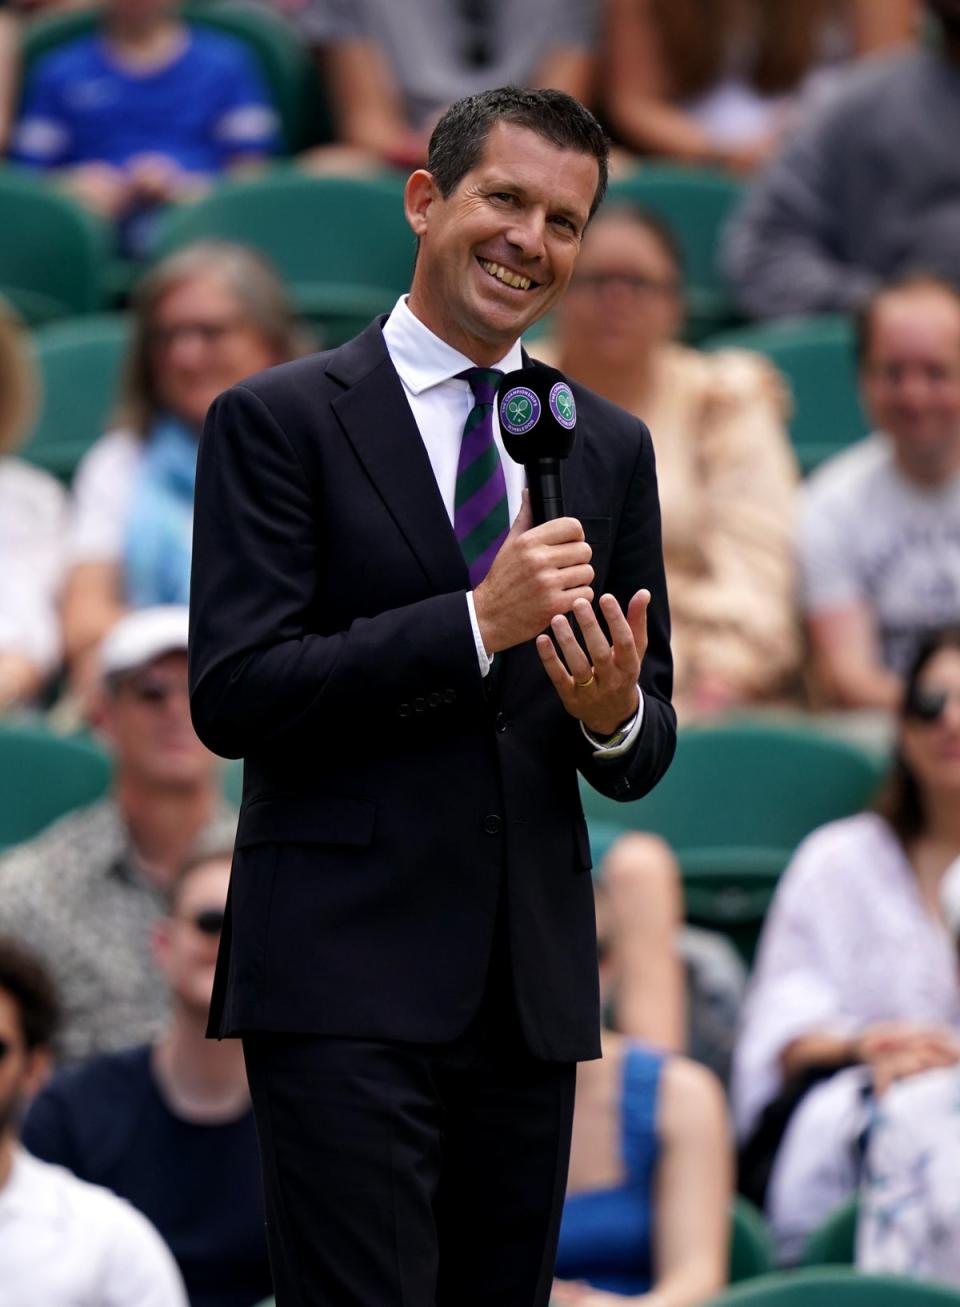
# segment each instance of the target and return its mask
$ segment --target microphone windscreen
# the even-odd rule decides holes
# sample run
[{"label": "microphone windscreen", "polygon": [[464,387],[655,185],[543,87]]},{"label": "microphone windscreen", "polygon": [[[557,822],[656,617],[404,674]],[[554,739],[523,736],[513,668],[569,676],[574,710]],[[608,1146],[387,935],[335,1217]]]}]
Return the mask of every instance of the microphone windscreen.
[{"label": "microphone windscreen", "polygon": [[558,370],[544,365],[516,370],[505,375],[498,388],[497,409],[504,446],[511,458],[522,464],[528,464],[540,459],[565,459],[570,453],[574,443],[576,422],[576,404],[569,384]]}]

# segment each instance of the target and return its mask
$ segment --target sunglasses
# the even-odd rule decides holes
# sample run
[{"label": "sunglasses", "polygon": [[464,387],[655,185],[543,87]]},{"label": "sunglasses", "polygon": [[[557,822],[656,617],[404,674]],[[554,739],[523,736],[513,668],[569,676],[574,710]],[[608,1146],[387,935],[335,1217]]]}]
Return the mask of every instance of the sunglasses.
[{"label": "sunglasses", "polygon": [[225,918],[224,909],[214,908],[200,910],[186,917],[196,930],[209,937],[215,937],[221,934]]},{"label": "sunglasses", "polygon": [[929,688],[914,686],[904,706],[904,714],[918,723],[927,724],[934,724],[942,718],[951,697],[951,691],[944,689]]}]

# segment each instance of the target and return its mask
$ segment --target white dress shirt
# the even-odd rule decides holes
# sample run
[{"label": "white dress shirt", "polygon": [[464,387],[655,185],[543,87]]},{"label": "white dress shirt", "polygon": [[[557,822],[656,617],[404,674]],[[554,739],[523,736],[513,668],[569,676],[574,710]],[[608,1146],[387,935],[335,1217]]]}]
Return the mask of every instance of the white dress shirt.
[{"label": "white dress shirt", "polygon": [[15,1149],[11,1173],[0,1191],[0,1307],[79,1307],[188,1307],[187,1296],[174,1258],[156,1230],[140,1212],[104,1188],[82,1181],[63,1168],[36,1159],[19,1146]]},{"label": "white dress shirt", "polygon": [[[405,296],[401,296],[383,327],[386,348],[402,384],[428,456],[451,524],[454,520],[456,483],[461,439],[466,419],[475,403],[469,383],[456,375],[477,365],[431,331],[410,310]],[[494,405],[493,431],[505,478],[510,522],[517,516],[526,482],[525,469],[505,453],[497,413]],[[595,748],[611,759],[630,749],[639,732],[643,714],[643,696],[640,692],[638,711],[625,736],[611,745],[582,729]],[[484,647],[476,617],[472,591],[467,593],[467,603],[482,676],[488,675],[492,660]],[[524,366],[519,338],[494,366],[505,374]]]}]

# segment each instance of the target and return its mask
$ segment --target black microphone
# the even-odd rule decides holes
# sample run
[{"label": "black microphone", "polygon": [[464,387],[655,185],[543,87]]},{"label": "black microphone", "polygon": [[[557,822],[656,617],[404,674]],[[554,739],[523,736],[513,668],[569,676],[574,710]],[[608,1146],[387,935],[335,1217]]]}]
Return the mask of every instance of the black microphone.
[{"label": "black microphone", "polygon": [[564,516],[560,462],[569,456],[575,439],[576,407],[570,385],[557,369],[541,365],[516,370],[504,376],[498,389],[497,408],[504,447],[511,458],[525,466],[534,522],[538,524]]}]

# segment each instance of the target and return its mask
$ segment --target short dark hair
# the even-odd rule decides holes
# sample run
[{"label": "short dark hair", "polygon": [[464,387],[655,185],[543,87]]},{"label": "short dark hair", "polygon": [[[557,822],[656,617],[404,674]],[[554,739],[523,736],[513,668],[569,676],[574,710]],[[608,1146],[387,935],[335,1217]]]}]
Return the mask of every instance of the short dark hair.
[{"label": "short dark hair", "polygon": [[595,157],[599,171],[598,184],[590,210],[592,218],[607,189],[609,145],[603,129],[592,113],[573,97],[559,90],[501,87],[465,97],[449,107],[439,120],[430,138],[427,166],[444,198],[450,195],[462,179],[478,163],[491,128],[499,121],[529,129],[560,148],[574,150]]},{"label": "short dark hair", "polygon": [[[895,754],[891,771],[880,793],[875,808],[886,820],[904,846],[924,833],[928,821],[921,789],[917,779],[899,748]],[[920,641],[906,677],[899,717],[904,717],[916,693],[919,677],[934,655],[945,649],[960,650],[960,626],[953,625],[928,632]]]},{"label": "short dark hair", "polygon": [[10,937],[0,935],[0,992],[6,993],[17,1006],[23,1040],[28,1050],[49,1045],[59,1022],[60,1004],[54,982],[47,968],[35,954]]},{"label": "short dark hair", "polygon": [[871,343],[874,316],[877,309],[886,298],[904,291],[917,290],[930,290],[937,291],[954,300],[960,311],[960,291],[953,283],[934,273],[921,269],[913,269],[888,280],[871,293],[854,314],[854,330],[857,367],[861,369],[866,365]]}]

